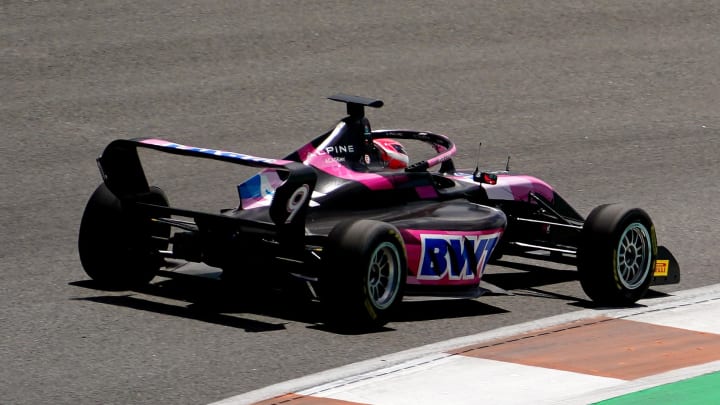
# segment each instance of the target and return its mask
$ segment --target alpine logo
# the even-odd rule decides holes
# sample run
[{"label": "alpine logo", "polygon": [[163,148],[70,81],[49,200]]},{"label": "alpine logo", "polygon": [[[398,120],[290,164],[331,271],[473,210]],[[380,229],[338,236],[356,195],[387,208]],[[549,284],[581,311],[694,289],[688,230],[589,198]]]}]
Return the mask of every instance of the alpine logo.
[{"label": "alpine logo", "polygon": [[443,279],[456,280],[478,279],[482,273],[483,269],[500,237],[500,233],[485,235],[449,235],[421,234],[421,256],[417,278],[423,280],[439,280]]}]

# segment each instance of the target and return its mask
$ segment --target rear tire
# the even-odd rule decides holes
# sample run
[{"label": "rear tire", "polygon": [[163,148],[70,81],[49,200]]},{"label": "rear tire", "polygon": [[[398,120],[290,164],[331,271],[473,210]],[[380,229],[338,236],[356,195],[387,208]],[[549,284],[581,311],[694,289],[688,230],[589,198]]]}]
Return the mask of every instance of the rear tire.
[{"label": "rear tire", "polygon": [[[154,222],[149,218],[132,215],[119,199],[109,190],[105,184],[101,184],[92,195],[86,206],[81,222],[78,243],[79,252],[81,263],[86,273],[103,288],[114,289],[132,289],[146,284],[156,275],[164,260],[156,253],[161,249],[167,249],[170,232],[170,225]],[[152,186],[149,193],[141,197],[138,201],[168,207],[168,201],[162,190]]]},{"label": "rear tire", "polygon": [[651,282],[657,256],[657,245],[654,227],[649,215],[642,209],[616,204],[598,206],[589,215],[583,226],[578,252],[578,268],[581,285],[586,294],[597,304],[611,306],[628,306],[633,304],[644,296]]},{"label": "rear tire", "polygon": [[407,270],[405,246],[399,231],[393,226],[383,222],[367,220],[341,222],[330,233],[323,257],[323,271],[319,281],[321,302],[330,317],[329,322],[338,326],[362,329],[367,328],[376,328],[386,324],[401,302],[403,297]]}]

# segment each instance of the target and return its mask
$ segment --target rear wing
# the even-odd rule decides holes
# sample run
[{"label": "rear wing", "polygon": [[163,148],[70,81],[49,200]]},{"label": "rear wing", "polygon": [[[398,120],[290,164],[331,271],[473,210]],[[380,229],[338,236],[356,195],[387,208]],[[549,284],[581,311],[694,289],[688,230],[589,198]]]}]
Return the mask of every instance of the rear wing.
[{"label": "rear wing", "polygon": [[304,226],[305,215],[316,181],[316,174],[313,168],[294,161],[265,158],[220,150],[188,146],[160,139],[148,138],[136,138],[127,140],[115,140],[108,145],[97,161],[104,181],[110,191],[122,200],[133,200],[136,196],[148,193],[150,189],[137,150],[139,148],[153,149],[167,153],[221,161],[253,167],[283,171],[288,174],[284,181],[275,191],[269,210],[270,217],[274,224],[279,226],[290,225]]}]

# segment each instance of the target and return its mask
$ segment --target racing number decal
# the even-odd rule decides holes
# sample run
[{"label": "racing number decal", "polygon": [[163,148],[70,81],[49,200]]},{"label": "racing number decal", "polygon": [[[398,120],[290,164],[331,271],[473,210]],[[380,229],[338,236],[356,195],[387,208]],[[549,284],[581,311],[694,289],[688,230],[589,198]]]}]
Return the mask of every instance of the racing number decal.
[{"label": "racing number decal", "polygon": [[289,215],[284,223],[290,223],[299,210],[303,207],[309,196],[309,187],[307,184],[303,184],[295,190],[288,200],[287,205],[287,211]]}]

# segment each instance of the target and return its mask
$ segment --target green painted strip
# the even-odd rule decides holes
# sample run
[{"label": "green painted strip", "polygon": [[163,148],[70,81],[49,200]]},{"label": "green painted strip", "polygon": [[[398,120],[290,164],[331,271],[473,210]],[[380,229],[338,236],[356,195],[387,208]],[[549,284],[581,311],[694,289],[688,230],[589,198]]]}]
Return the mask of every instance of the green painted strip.
[{"label": "green painted strip", "polygon": [[599,402],[596,404],[609,405],[617,405],[672,404],[693,405],[720,404],[720,372],[716,372],[692,378],[651,388]]}]

